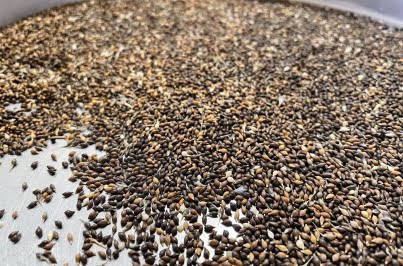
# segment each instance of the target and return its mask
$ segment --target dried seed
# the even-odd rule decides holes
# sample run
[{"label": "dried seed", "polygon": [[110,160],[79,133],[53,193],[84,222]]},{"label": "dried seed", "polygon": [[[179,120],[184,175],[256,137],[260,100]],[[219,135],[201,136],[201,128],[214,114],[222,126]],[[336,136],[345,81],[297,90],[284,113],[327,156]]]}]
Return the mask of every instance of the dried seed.
[{"label": "dried seed", "polygon": [[38,202],[36,201],[32,201],[27,207],[27,209],[31,209],[35,207],[36,207]]},{"label": "dried seed", "polygon": [[72,245],[73,241],[73,236],[71,232],[70,231],[67,235],[67,239],[69,244]]},{"label": "dried seed", "polygon": [[55,223],[54,221],[55,225],[58,229],[62,229],[63,227],[62,222],[60,221],[55,221]]},{"label": "dried seed", "polygon": [[68,198],[73,195],[73,192],[66,192],[62,193],[62,194],[64,198]]},{"label": "dried seed", "polygon": [[28,186],[27,182],[23,182],[22,185],[22,191],[25,191],[28,187]]},{"label": "dried seed", "polygon": [[48,216],[47,212],[44,212],[42,215],[42,221],[45,222],[47,220]]},{"label": "dried seed", "polygon": [[38,226],[36,230],[35,229],[35,233],[38,238],[42,238],[43,234],[43,233],[42,229]]},{"label": "dried seed", "polygon": [[68,210],[64,212],[67,218],[70,218],[74,215],[75,211]]},{"label": "dried seed", "polygon": [[34,171],[38,166],[38,161],[34,161],[33,163],[32,161],[31,167]]}]

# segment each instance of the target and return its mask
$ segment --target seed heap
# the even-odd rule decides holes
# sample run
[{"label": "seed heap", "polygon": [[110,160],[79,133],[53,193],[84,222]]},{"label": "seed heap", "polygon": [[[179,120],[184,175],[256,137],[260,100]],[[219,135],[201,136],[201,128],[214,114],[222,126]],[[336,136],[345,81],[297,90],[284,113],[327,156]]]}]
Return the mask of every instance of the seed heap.
[{"label": "seed heap", "polygon": [[[47,140],[66,139],[69,147],[83,148],[94,145],[108,155],[101,157],[71,153],[63,168],[70,166],[73,174],[68,180],[79,183],[75,193],[65,192],[66,200],[77,199],[77,210],[86,207],[92,211],[85,223],[84,245],[74,260],[85,265],[96,254],[102,259],[118,259],[121,251],[126,249],[134,265],[158,263],[162,265],[188,264],[219,265],[301,265],[306,264],[375,265],[380,263],[403,264],[402,246],[403,208],[402,172],[403,168],[403,79],[402,74],[403,34],[363,18],[356,18],[335,12],[325,12],[305,6],[268,2],[242,1],[90,1],[54,10],[24,20],[0,31],[0,155],[20,153],[30,148],[33,155],[42,151]],[[53,263],[57,261],[50,251],[55,243],[52,239],[43,241],[38,245],[46,251],[37,255],[38,259]],[[219,233],[206,217],[217,217],[224,228],[234,228],[239,236],[231,237],[228,230]],[[22,103],[21,111],[7,111],[4,107],[13,103]],[[55,190],[37,191],[40,198],[51,197]],[[9,235],[11,241],[18,242],[22,235],[16,231]],[[105,249],[96,253],[91,250],[94,244]],[[178,241],[177,234],[185,232],[184,243]],[[101,233],[100,228],[111,228],[111,234]],[[66,210],[65,215],[70,218],[76,210]],[[50,174],[57,175],[56,168],[48,168]],[[45,167],[34,161],[32,168]],[[208,233],[208,244],[200,235]],[[73,235],[69,233],[68,242],[73,243]],[[17,160],[9,168],[17,167]]]}]

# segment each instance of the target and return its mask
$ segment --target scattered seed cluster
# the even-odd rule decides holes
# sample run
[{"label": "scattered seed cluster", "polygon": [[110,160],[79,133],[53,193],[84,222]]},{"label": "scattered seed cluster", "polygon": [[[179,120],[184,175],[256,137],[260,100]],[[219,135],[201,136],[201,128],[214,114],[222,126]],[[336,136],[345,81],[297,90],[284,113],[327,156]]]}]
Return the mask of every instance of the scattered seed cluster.
[{"label": "scattered seed cluster", "polygon": [[[403,34],[368,20],[302,6],[270,2],[240,1],[122,1],[90,1],[58,9],[29,18],[0,31],[0,155],[20,153],[30,148],[33,156],[45,148],[47,140],[66,139],[69,146],[83,148],[92,145],[108,154],[102,157],[72,154],[60,164],[73,170],[70,180],[78,185],[76,192],[63,192],[65,200],[77,200],[77,210],[65,210],[66,219],[84,207],[91,211],[85,224],[83,249],[74,259],[84,265],[97,255],[103,260],[115,260],[125,249],[135,265],[143,264],[262,265],[352,265],[403,264],[403,188],[403,79],[402,74]],[[51,251],[58,237],[54,231],[39,243],[37,259],[57,263]],[[34,189],[37,200],[27,207],[35,208],[38,203],[50,201],[57,188]],[[235,229],[237,237],[230,236],[228,229],[220,233],[207,219],[217,217],[223,227]],[[21,111],[9,111],[4,108],[13,103],[22,103]],[[13,231],[8,238],[16,244],[21,238],[21,233]],[[46,167],[36,161],[31,164],[32,172],[38,167]],[[48,166],[48,173],[57,177],[56,168]],[[34,233],[42,239],[43,231],[39,226]],[[62,230],[62,221],[53,221],[58,230]],[[104,249],[96,253],[91,249],[94,244]],[[178,240],[178,233],[186,233],[183,243]],[[201,234],[209,234],[209,242],[201,240]],[[74,237],[70,232],[66,239],[71,245]],[[9,168],[18,167],[18,158]],[[110,229],[109,234],[101,233],[102,229]]]}]

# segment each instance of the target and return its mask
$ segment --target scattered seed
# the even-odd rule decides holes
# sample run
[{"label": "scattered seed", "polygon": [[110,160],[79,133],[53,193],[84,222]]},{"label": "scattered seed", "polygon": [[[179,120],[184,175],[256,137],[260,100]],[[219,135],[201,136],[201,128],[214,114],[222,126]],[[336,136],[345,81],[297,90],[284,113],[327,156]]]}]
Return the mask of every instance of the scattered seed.
[{"label": "scattered seed", "polygon": [[34,161],[31,165],[31,167],[34,171],[38,166],[38,161]]},{"label": "scattered seed", "polygon": [[42,215],[42,221],[45,222],[47,220],[48,216],[47,212],[44,212]]},{"label": "scattered seed", "polygon": [[68,210],[64,212],[67,218],[70,218],[74,215],[75,211]]},{"label": "scattered seed", "polygon": [[27,182],[23,182],[22,185],[22,191],[25,191],[28,187],[28,186]]},{"label": "scattered seed", "polygon": [[41,228],[41,227],[38,226],[36,230],[35,229],[35,233],[38,238],[42,238],[43,234],[43,232]]},{"label": "scattered seed", "polygon": [[72,233],[69,232],[67,235],[67,239],[69,244],[72,245],[73,241],[73,237]]},{"label": "scattered seed", "polygon": [[58,229],[62,229],[63,227],[62,222],[60,221],[55,221],[55,223],[54,221],[55,225]]}]

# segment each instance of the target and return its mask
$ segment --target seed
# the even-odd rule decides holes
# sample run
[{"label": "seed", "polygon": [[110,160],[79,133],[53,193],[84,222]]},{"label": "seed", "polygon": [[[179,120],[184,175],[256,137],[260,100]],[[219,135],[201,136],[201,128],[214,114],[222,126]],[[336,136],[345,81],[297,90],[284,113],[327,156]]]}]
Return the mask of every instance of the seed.
[{"label": "seed", "polygon": [[72,245],[73,241],[73,236],[71,232],[70,231],[67,235],[67,239],[69,244]]},{"label": "seed", "polygon": [[[0,52],[2,59],[0,102],[0,157],[14,159],[25,151],[37,154],[51,147],[59,138],[65,140],[69,155],[65,162],[52,153],[50,157],[72,172],[68,180],[76,184],[76,188],[62,196],[74,202],[77,210],[88,209],[88,219],[70,219],[74,226],[84,225],[82,251],[77,260],[80,265],[96,254],[91,250],[94,245],[106,247],[103,258],[116,259],[126,250],[134,264],[251,265],[389,264],[399,266],[403,223],[402,154],[402,98],[401,60],[395,53],[401,50],[402,31],[387,30],[384,24],[361,17],[295,4],[282,5],[271,1],[222,1],[154,1],[117,1],[106,7],[102,1],[91,1],[42,13],[0,30]],[[57,197],[55,185],[33,191],[37,204],[50,203]],[[103,152],[101,156],[72,151],[89,147]],[[50,263],[51,251],[37,254],[38,260]],[[51,241],[42,245],[50,248],[58,237],[56,229]],[[59,171],[55,165],[46,170],[53,176]],[[10,109],[12,104],[21,105],[14,111]],[[216,228],[220,224],[233,230]],[[206,247],[214,249],[212,257]]]},{"label": "seed", "polygon": [[61,221],[55,221],[55,223],[54,221],[55,225],[58,229],[62,229],[63,226]]},{"label": "seed", "polygon": [[14,243],[14,244],[18,243],[22,236],[22,234],[18,231],[14,231],[10,233],[8,237],[10,241]]},{"label": "seed", "polygon": [[42,247],[44,250],[50,251],[52,249],[55,244],[54,242],[49,242]]},{"label": "seed", "polygon": [[43,233],[42,229],[38,226],[36,230],[35,229],[35,233],[38,238],[42,238],[43,234]]},{"label": "seed", "polygon": [[13,211],[12,215],[12,219],[16,220],[15,219],[18,217],[18,212],[17,211]]},{"label": "seed", "polygon": [[81,261],[81,254],[78,252],[75,257],[76,264],[79,265]]},{"label": "seed", "polygon": [[73,195],[73,192],[66,192],[62,193],[62,194],[64,198],[68,198]]},{"label": "seed", "polygon": [[38,202],[36,201],[32,201],[27,207],[27,209],[31,209],[35,207],[36,207]]},{"label": "seed", "polygon": [[18,164],[16,159],[13,159],[11,162],[11,166],[12,166],[10,170],[11,173],[11,169],[12,171]]},{"label": "seed", "polygon": [[204,248],[203,255],[203,256],[205,259],[209,259],[210,255],[210,253],[207,248]]},{"label": "seed", "polygon": [[5,213],[5,209],[1,209],[0,212],[0,219],[2,219]]},{"label": "seed", "polygon": [[49,166],[48,164],[47,169],[48,173],[52,176],[55,175],[56,171],[56,168],[52,167],[54,166]]},{"label": "seed", "polygon": [[28,186],[27,182],[23,182],[22,185],[22,190],[25,191],[28,187]]},{"label": "seed", "polygon": [[38,166],[38,161],[34,161],[33,163],[32,161],[31,167],[34,171]]},{"label": "seed", "polygon": [[98,253],[99,257],[103,260],[106,260],[107,257],[105,252],[101,251],[98,251]]},{"label": "seed", "polygon": [[214,239],[212,240],[211,240],[209,244],[210,244],[211,247],[216,248],[219,244],[220,243],[216,240]]},{"label": "seed", "polygon": [[51,255],[47,255],[49,256],[47,257],[50,263],[55,264],[57,264],[57,260],[56,259],[53,255],[49,254]]},{"label": "seed", "polygon": [[47,239],[49,242],[53,240],[54,236],[54,231],[49,231],[47,235]]},{"label": "seed", "polygon": [[44,212],[42,215],[42,221],[45,222],[47,220],[48,216],[47,212]]},{"label": "seed", "polygon": [[83,265],[86,265],[88,261],[87,256],[84,254],[82,254],[80,260]]},{"label": "seed", "polygon": [[44,200],[45,203],[48,203],[53,199],[53,195],[47,195],[45,199]]},{"label": "seed", "polygon": [[75,211],[68,210],[64,212],[67,218],[70,218],[74,215]]}]

